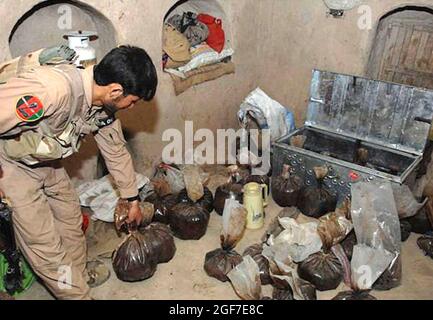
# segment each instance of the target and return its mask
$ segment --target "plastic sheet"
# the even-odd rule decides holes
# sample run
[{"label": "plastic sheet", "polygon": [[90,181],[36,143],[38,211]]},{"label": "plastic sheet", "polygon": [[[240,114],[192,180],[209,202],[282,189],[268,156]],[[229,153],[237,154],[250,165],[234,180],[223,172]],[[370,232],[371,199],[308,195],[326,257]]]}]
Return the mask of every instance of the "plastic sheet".
[{"label": "plastic sheet", "polygon": [[[120,195],[111,176],[109,175],[101,179],[88,182],[83,184],[78,187],[78,192],[81,206],[90,208],[93,213],[91,217],[94,220],[100,220],[109,223],[113,223],[114,212],[118,202]],[[138,188],[141,189],[150,184],[150,180],[146,177],[138,173],[136,176]]]},{"label": "plastic sheet", "polygon": [[400,258],[401,246],[401,236],[399,219],[390,182],[372,183],[360,182],[352,185],[352,218],[358,242],[354,249],[352,260],[352,271],[353,283],[356,290],[370,290],[379,277],[386,271],[388,271],[388,276],[386,280],[386,287],[391,288],[399,285],[401,281],[401,262]]}]

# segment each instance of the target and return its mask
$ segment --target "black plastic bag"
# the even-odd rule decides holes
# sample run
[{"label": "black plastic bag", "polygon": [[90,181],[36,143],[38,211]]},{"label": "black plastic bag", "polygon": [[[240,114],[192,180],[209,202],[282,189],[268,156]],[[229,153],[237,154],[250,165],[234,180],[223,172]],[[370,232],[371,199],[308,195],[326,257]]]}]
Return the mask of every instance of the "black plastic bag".
[{"label": "black plastic bag", "polygon": [[154,193],[145,199],[145,203],[146,202],[152,203],[154,206],[155,212],[153,220],[155,222],[159,222],[165,224],[169,224],[169,213],[171,208],[177,204],[177,195],[168,195],[161,197],[155,193]]},{"label": "black plastic bag", "polygon": [[385,291],[393,289],[401,285],[402,273],[402,267],[401,256],[399,255],[384,272],[377,280],[373,285],[373,289],[380,291]]},{"label": "black plastic bag", "polygon": [[401,234],[401,238],[402,242],[403,242],[407,241],[410,236],[412,231],[412,227],[410,223],[407,221],[401,220],[400,222]]},{"label": "black plastic bag", "polygon": [[356,300],[361,301],[376,300],[378,299],[374,297],[369,294],[369,291],[347,291],[339,293],[336,297],[335,297],[331,300]]},{"label": "black plastic bag", "polygon": [[336,208],[337,202],[337,197],[324,187],[323,181],[326,176],[328,172],[328,168],[316,167],[314,169],[317,181],[317,186],[310,186],[303,189],[299,196],[298,201],[298,207],[304,215],[311,217],[318,218],[330,212],[334,212]]},{"label": "black plastic bag", "polygon": [[204,269],[208,275],[217,279],[223,282],[229,281],[228,274],[233,268],[242,263],[243,259],[234,249],[236,245],[240,240],[244,233],[246,225],[247,210],[237,201],[230,198],[225,205],[223,216],[223,226],[221,236],[221,248],[213,251],[206,254],[205,260]]},{"label": "black plastic bag", "polygon": [[204,269],[209,276],[217,279],[223,282],[229,281],[227,275],[232,269],[238,265],[243,262],[242,256],[233,250],[226,250],[220,248],[206,254],[205,260]]},{"label": "black plastic bag", "polygon": [[428,206],[424,206],[415,216],[405,219],[405,221],[408,221],[411,225],[412,232],[418,234],[424,235],[426,233],[430,231],[433,231],[433,228],[431,223],[428,217]]},{"label": "black plastic bag", "polygon": [[291,289],[283,290],[276,288],[273,289],[273,294],[272,296],[273,300],[294,300],[293,295],[293,293]]},{"label": "black plastic bag", "polygon": [[[204,194],[202,198],[198,200],[195,204],[202,206],[209,213],[210,213],[214,210],[213,205],[214,200],[212,192],[206,187],[203,188]],[[179,193],[177,201],[180,203],[184,203],[193,204],[195,203],[189,198],[188,194],[187,189],[184,189]]]},{"label": "black plastic bag", "polygon": [[303,181],[300,177],[290,174],[290,166],[284,164],[283,169],[281,176],[275,177],[272,181],[272,195],[274,200],[279,206],[284,207],[289,207],[296,206],[298,201],[299,196],[303,187]]},{"label": "black plastic bag", "polygon": [[341,245],[349,261],[352,259],[354,246],[358,243],[357,242],[356,233],[353,231],[349,233],[349,234],[341,243]]},{"label": "black plastic bag", "polygon": [[158,257],[158,263],[166,263],[172,260],[176,252],[176,248],[174,240],[171,231],[167,225],[159,223],[153,223],[148,226],[140,228],[140,232],[144,235],[150,245],[152,246],[153,250]]},{"label": "black plastic bag", "polygon": [[343,278],[343,268],[338,258],[331,252],[329,253],[319,252],[312,255],[298,265],[298,273],[301,278],[309,282],[315,286],[317,290],[322,291],[334,290],[339,286]]},{"label": "black plastic bag", "polygon": [[231,182],[217,188],[213,205],[215,210],[218,214],[222,216],[224,211],[225,201],[230,198],[238,201],[243,204],[243,194],[242,190],[243,186],[241,184],[235,183],[231,183]]},{"label": "black plastic bag", "polygon": [[260,276],[262,285],[267,285],[272,284],[272,280],[270,276],[269,263],[269,261],[262,255],[263,249],[263,245],[261,244],[254,244],[249,247],[244,251],[243,256],[244,257],[250,255],[257,264],[260,270]]},{"label": "black plastic bag", "polygon": [[176,205],[170,210],[169,219],[171,228],[175,237],[184,240],[198,240],[202,238],[205,234],[209,223],[210,215],[208,211],[202,206],[196,203],[183,202]]},{"label": "black plastic bag", "polygon": [[118,278],[123,281],[128,282],[136,282],[145,280],[153,276],[157,269],[158,259],[158,255],[154,250],[152,244],[146,238],[146,237],[136,230],[131,230],[130,233],[119,246],[117,250],[114,252],[113,259],[113,268]]},{"label": "black plastic bag", "polygon": [[423,252],[426,256],[428,256],[433,259],[433,236],[426,236],[428,235],[421,237],[417,240],[417,243],[419,247]]}]

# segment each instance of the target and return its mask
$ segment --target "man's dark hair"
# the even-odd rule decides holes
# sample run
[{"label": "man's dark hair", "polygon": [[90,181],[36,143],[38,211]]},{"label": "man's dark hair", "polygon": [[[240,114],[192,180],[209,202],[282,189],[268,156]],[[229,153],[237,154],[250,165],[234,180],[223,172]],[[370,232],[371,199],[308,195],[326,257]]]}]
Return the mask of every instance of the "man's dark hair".
[{"label": "man's dark hair", "polygon": [[106,86],[115,83],[120,84],[123,88],[125,96],[130,95],[134,95],[149,102],[155,95],[158,82],[157,74],[155,66],[146,51],[140,48],[132,46],[121,46],[114,49],[106,55],[98,65],[94,68],[94,79],[98,86]]}]

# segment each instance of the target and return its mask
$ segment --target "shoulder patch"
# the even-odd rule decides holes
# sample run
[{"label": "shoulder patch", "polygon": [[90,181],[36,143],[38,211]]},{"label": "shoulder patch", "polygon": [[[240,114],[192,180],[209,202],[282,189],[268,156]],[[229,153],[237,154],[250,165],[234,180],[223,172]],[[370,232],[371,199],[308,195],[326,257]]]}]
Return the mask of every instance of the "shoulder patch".
[{"label": "shoulder patch", "polygon": [[20,98],[17,102],[16,107],[16,113],[19,119],[25,122],[34,122],[39,120],[43,117],[45,112],[44,107],[40,99],[34,96],[28,95],[29,96],[24,96]]}]

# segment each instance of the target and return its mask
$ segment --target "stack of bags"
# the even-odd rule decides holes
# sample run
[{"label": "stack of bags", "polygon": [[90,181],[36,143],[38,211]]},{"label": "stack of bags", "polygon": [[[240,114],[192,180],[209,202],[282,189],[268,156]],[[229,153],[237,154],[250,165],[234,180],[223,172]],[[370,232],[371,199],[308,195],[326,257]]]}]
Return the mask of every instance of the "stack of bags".
[{"label": "stack of bags", "polygon": [[234,64],[229,61],[234,52],[231,48],[226,48],[226,39],[221,20],[210,15],[206,14],[198,14],[188,11],[182,15],[176,14],[167,19],[164,25],[163,36],[163,66],[165,71],[171,74],[177,96],[189,88],[197,84],[212,80],[227,74],[234,73]]}]

